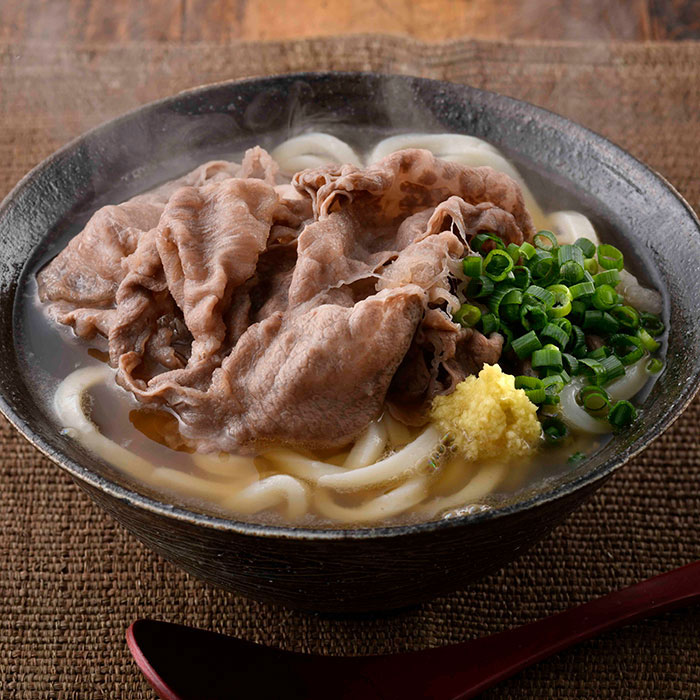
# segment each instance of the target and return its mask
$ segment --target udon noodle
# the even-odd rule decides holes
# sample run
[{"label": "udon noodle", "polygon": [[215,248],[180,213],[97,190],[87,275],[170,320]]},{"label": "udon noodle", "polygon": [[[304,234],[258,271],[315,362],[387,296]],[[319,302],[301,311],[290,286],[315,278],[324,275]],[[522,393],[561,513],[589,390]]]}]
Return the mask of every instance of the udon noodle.
[{"label": "udon noodle", "polygon": [[[489,507],[488,498],[505,482],[524,483],[538,461],[562,459],[561,452],[514,461],[509,455],[475,462],[465,461],[451,443],[450,437],[432,423],[418,427],[405,424],[385,410],[352,444],[333,450],[306,451],[281,444],[268,446],[254,454],[179,452],[172,460],[164,459],[162,451],[152,460],[133,448],[145,440],[134,431],[127,440],[96,424],[92,414],[90,396],[97,386],[107,386],[119,412],[138,406],[126,392],[114,385],[114,370],[105,364],[85,363],[63,379],[56,390],[53,405],[60,427],[89,450],[138,481],[186,501],[194,499],[214,511],[241,517],[275,514],[284,521],[308,525],[357,526],[445,517]],[[487,166],[511,176],[521,187],[525,203],[538,229],[552,229],[562,245],[585,237],[597,245],[599,239],[589,218],[574,211],[543,212],[518,170],[492,145],[474,137],[452,134],[399,134],[380,141],[365,156],[334,135],[309,132],[282,142],[270,154],[287,178],[301,170],[336,163],[364,167],[404,148],[427,149],[441,159],[473,167]],[[575,435],[574,445],[591,443],[611,429],[587,413],[575,399],[581,383],[575,380],[562,389],[560,413]],[[633,398],[650,381],[644,358],[608,387],[608,394],[617,400]],[[641,309],[657,313],[661,310],[659,293],[641,287],[636,279],[625,271],[619,292]],[[456,312],[461,301],[446,291],[442,299],[450,313]]]}]

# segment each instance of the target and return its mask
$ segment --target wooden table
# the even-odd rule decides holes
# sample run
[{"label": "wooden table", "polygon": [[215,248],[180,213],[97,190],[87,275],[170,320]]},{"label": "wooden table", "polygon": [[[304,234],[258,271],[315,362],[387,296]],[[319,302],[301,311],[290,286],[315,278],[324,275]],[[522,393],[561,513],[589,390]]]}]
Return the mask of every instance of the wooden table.
[{"label": "wooden table", "polygon": [[166,41],[180,42],[284,39],[346,33],[377,33],[402,34],[429,41],[466,37],[489,39],[639,40],[669,40],[700,39],[700,0],[149,0],[0,0],[0,40],[57,40],[84,42]]}]

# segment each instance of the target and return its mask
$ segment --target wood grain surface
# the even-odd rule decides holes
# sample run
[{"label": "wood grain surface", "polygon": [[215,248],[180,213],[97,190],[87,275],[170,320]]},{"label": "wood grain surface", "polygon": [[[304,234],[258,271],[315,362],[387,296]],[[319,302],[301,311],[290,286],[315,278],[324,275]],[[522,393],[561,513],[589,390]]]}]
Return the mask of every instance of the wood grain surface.
[{"label": "wood grain surface", "polygon": [[71,42],[106,42],[113,43],[138,41],[189,42],[228,42],[237,40],[284,39],[337,34],[368,33],[402,34],[428,41],[468,37],[487,39],[642,40],[671,40],[700,39],[700,0],[288,0],[46,0],[0,0],[0,40],[57,40]]}]

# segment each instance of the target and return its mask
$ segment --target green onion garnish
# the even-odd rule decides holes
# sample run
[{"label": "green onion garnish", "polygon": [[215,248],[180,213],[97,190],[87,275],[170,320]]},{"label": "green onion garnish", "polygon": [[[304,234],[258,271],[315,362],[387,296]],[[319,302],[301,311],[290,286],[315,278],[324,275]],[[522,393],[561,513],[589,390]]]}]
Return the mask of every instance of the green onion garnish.
[{"label": "green onion garnish", "polygon": [[548,277],[554,268],[555,260],[551,253],[539,249],[532,257],[529,262],[529,266],[533,279],[540,279]]},{"label": "green onion garnish", "polygon": [[619,271],[613,269],[611,270],[606,270],[594,275],[592,279],[596,287],[603,285],[607,285],[614,287],[618,285],[620,281]]},{"label": "green onion garnish", "polygon": [[663,368],[663,362],[658,358],[655,357],[650,359],[646,366],[646,371],[650,374],[658,374]]},{"label": "green onion garnish", "polygon": [[557,298],[553,293],[537,285],[530,285],[526,290],[524,294],[524,299],[526,303],[538,302],[544,305],[546,309],[551,308]]},{"label": "green onion garnish", "polygon": [[453,316],[453,320],[465,328],[470,328],[476,325],[481,318],[482,314],[479,307],[469,304],[463,304],[455,313]]},{"label": "green onion garnish", "polygon": [[590,240],[586,238],[581,237],[575,241],[574,245],[580,248],[586,258],[593,258],[596,251],[596,247],[594,243]]},{"label": "green onion garnish", "polygon": [[511,291],[510,287],[505,286],[494,290],[486,302],[490,311],[498,316],[501,303],[506,295]]},{"label": "green onion garnish", "polygon": [[636,336],[621,334],[612,334],[609,341],[613,348],[616,355],[624,365],[629,365],[634,363],[641,359],[645,353],[645,349],[641,339]]},{"label": "green onion garnish", "polygon": [[526,389],[525,393],[530,401],[534,404],[538,405],[544,403],[547,398],[544,388],[537,388],[535,389]]},{"label": "green onion garnish", "polygon": [[557,250],[558,244],[556,237],[551,231],[546,230],[538,231],[533,238],[534,246],[542,250],[549,251]]},{"label": "green onion garnish", "polygon": [[587,310],[584,315],[583,328],[598,333],[606,335],[616,333],[619,329],[619,324],[615,318],[605,311],[597,310]]},{"label": "green onion garnish", "polygon": [[493,249],[485,258],[483,264],[483,270],[484,274],[495,282],[504,280],[514,265],[512,258],[506,251],[498,249]]},{"label": "green onion garnish", "polygon": [[565,347],[569,339],[569,337],[565,331],[553,323],[547,323],[542,330],[540,334],[541,338],[556,345],[562,349]]},{"label": "green onion garnish", "polygon": [[494,289],[494,284],[492,280],[485,276],[481,275],[470,280],[466,288],[466,296],[473,299],[482,298],[490,296]]},{"label": "green onion garnish", "polygon": [[640,319],[642,325],[650,335],[657,337],[663,333],[665,329],[665,325],[659,316],[653,313],[643,312]]},{"label": "green onion garnish", "polygon": [[577,358],[572,355],[568,353],[562,353],[563,364],[563,368],[571,375],[576,375],[578,372],[579,364]]},{"label": "green onion garnish", "polygon": [[[494,235],[485,233],[480,233],[473,238],[470,245],[472,249],[484,255],[493,248],[505,250],[506,246],[500,238]],[[493,242],[493,246],[489,244]]]},{"label": "green onion garnish", "polygon": [[579,282],[583,280],[585,271],[584,267],[573,261],[570,261],[563,264],[560,268],[559,273],[562,279],[566,284],[571,285]]},{"label": "green onion garnish", "polygon": [[537,252],[536,248],[528,242],[524,242],[520,247],[521,256],[528,260]]},{"label": "green onion garnish", "polygon": [[661,346],[644,328],[640,328],[637,332],[637,336],[641,341],[644,347],[650,352],[654,352]]},{"label": "green onion garnish", "polygon": [[622,270],[624,266],[624,258],[622,252],[614,246],[607,244],[600,244],[597,249],[597,256],[599,265],[604,269],[609,269]]},{"label": "green onion garnish", "polygon": [[546,290],[555,296],[554,304],[548,309],[548,315],[556,318],[566,316],[571,310],[571,304],[572,298],[570,290],[567,286],[560,284],[548,286]]},{"label": "green onion garnish", "polygon": [[499,329],[499,323],[498,319],[494,314],[490,313],[486,313],[481,316],[482,333],[487,336]]},{"label": "green onion garnish", "polygon": [[523,304],[520,308],[520,320],[525,330],[542,330],[548,321],[548,316],[541,304]]},{"label": "green onion garnish", "polygon": [[633,307],[625,305],[613,308],[610,313],[619,323],[623,330],[634,330],[639,327],[640,321],[640,315]]},{"label": "green onion garnish", "polygon": [[606,374],[604,382],[606,384],[611,381],[625,375],[625,368],[619,359],[615,355],[611,355],[600,361],[600,364],[604,367]]},{"label": "green onion garnish", "polygon": [[591,358],[579,358],[579,373],[588,376],[594,384],[602,385],[604,383],[606,374],[605,369],[599,361]]},{"label": "green onion garnish", "polygon": [[513,349],[520,359],[525,359],[531,356],[532,353],[540,349],[542,345],[534,331],[532,330],[527,333],[517,338],[512,341],[512,347]]},{"label": "green onion garnish", "polygon": [[504,337],[503,352],[507,352],[511,349],[514,336],[514,332],[507,326],[502,323],[499,327],[500,334]]},{"label": "green onion garnish", "polygon": [[591,282],[581,282],[570,287],[569,291],[573,300],[574,300],[594,294],[595,290],[595,285]]},{"label": "green onion garnish", "polygon": [[515,376],[515,389],[535,389],[542,388],[542,381],[538,378],[525,375]]},{"label": "green onion garnish", "polygon": [[482,275],[482,264],[483,258],[478,255],[474,256],[469,256],[463,259],[463,270],[465,275],[469,277],[478,277]]},{"label": "green onion garnish", "polygon": [[541,421],[545,439],[549,444],[559,444],[569,436],[569,430],[565,423],[560,419],[556,417],[551,417]]},{"label": "green onion garnish", "polygon": [[594,359],[599,361],[607,357],[609,353],[608,352],[606,346],[601,346],[587,353],[587,358]]},{"label": "green onion garnish", "polygon": [[617,294],[611,285],[604,284],[596,288],[594,295],[593,293],[592,302],[593,306],[598,309],[603,311],[607,311],[613,308],[617,303]]},{"label": "green onion garnish", "polygon": [[511,242],[507,247],[506,250],[509,255],[513,261],[514,264],[517,264],[521,256],[520,250],[520,246]]},{"label": "green onion garnish", "polygon": [[598,271],[598,264],[594,258],[586,258],[584,262],[584,270],[591,275],[595,275]]},{"label": "green onion garnish", "polygon": [[524,266],[517,266],[512,269],[513,279],[513,283],[518,289],[524,290],[531,285],[531,274],[529,269]]},{"label": "green onion garnish", "polygon": [[577,451],[570,456],[567,460],[567,463],[572,464],[576,464],[584,460],[586,457],[585,453],[581,452],[582,451]]},{"label": "green onion garnish", "polygon": [[612,426],[619,429],[627,427],[634,421],[637,415],[637,412],[635,408],[629,401],[621,400],[616,403],[610,410],[608,416],[608,420]]},{"label": "green onion garnish", "polygon": [[538,350],[535,350],[532,354],[532,364],[533,368],[544,367],[554,367],[560,369],[562,368],[562,360],[561,351],[554,344],[548,344]]},{"label": "green onion garnish", "polygon": [[577,394],[577,401],[584,409],[592,415],[599,417],[605,414],[609,408],[610,403],[609,396],[606,391],[599,386],[592,385],[583,387]]}]

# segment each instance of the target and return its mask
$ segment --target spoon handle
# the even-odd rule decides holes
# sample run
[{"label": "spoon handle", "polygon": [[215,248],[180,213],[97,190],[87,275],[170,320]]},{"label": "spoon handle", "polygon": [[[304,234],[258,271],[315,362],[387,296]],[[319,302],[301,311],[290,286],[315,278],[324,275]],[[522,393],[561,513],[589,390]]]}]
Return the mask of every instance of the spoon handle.
[{"label": "spoon handle", "polygon": [[[648,617],[689,605],[700,600],[700,561],[698,561],[538,621],[491,636],[448,647],[439,648],[411,654],[427,674],[423,693],[414,696],[443,700],[468,700],[521,670],[569,647],[611,629]],[[414,680],[421,675],[421,669],[415,667],[416,674],[412,673]],[[413,663],[404,658],[404,668]]]}]

